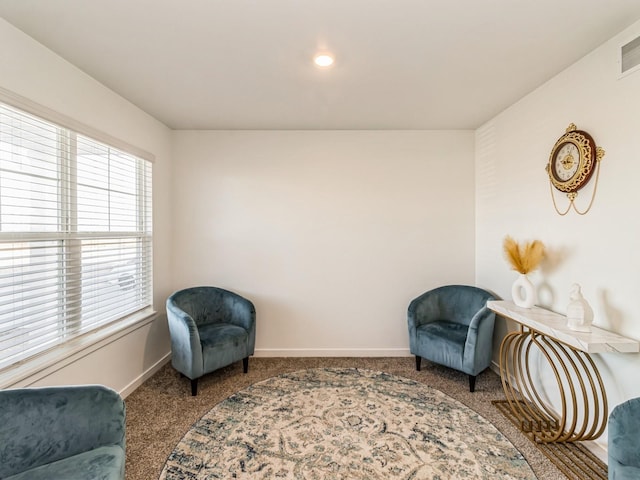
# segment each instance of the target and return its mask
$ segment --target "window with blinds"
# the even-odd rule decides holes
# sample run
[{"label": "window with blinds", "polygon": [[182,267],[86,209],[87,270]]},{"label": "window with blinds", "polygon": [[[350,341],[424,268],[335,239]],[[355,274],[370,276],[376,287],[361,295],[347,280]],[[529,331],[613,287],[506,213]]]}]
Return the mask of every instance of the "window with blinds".
[{"label": "window with blinds", "polygon": [[152,303],[151,163],[71,130],[0,103],[0,370],[64,343],[78,336],[121,320],[150,307]]}]

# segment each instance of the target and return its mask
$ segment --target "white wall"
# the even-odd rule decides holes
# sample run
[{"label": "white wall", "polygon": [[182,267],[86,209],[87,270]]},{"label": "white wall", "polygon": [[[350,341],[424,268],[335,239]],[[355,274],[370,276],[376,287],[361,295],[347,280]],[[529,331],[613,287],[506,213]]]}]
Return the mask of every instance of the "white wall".
[{"label": "white wall", "polygon": [[[640,292],[639,216],[640,192],[640,72],[618,79],[617,51],[620,45],[640,34],[640,22],[597,49],[476,131],[476,159],[477,179],[476,202],[476,269],[478,282],[490,285],[504,298],[510,299],[510,287],[518,274],[510,270],[502,254],[502,239],[508,234],[519,240],[540,239],[546,244],[548,255],[540,270],[531,277],[538,286],[541,305],[565,314],[571,284],[575,282],[582,284],[583,293],[594,309],[595,325],[640,340],[640,311],[637,299]],[[597,144],[606,150],[594,205],[588,214],[580,216],[573,212],[561,218],[553,208],[545,166],[552,147],[571,122],[592,135]],[[596,361],[605,382],[611,408],[622,401],[640,394],[640,383],[635,381],[640,363],[640,354],[610,354],[596,355]],[[578,207],[585,208],[592,192],[581,190],[577,200]],[[540,372],[539,382],[551,388],[555,383]],[[506,324],[499,323],[497,339],[506,331]],[[563,207],[567,205],[567,197],[557,196]],[[606,443],[606,435],[599,442]]]},{"label": "white wall", "polygon": [[170,220],[168,215],[170,202],[169,178],[170,168],[170,133],[169,129],[0,18],[0,86],[4,88],[155,155],[153,192],[154,212],[154,305],[160,314],[157,319],[111,342],[107,342],[77,355],[55,368],[23,380],[12,386],[53,384],[102,383],[126,394],[148,373],[166,359],[170,349],[164,312],[164,301],[171,290],[169,269],[170,243]]},{"label": "white wall", "polygon": [[173,136],[174,252],[172,269],[177,287],[205,284],[232,289],[254,301],[258,313],[256,355],[408,355],[406,309],[411,299],[430,288],[447,283],[474,283],[474,132],[316,131],[178,131]]}]

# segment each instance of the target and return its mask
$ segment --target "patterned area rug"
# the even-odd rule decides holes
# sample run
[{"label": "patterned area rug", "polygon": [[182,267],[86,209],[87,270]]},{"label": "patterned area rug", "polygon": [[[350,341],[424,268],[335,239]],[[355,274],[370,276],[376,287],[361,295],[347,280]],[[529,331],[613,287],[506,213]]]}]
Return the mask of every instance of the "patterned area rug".
[{"label": "patterned area rug", "polygon": [[384,373],[355,369],[313,369],[278,376],[253,385],[221,402],[194,425],[169,457],[160,476],[162,480],[194,479],[203,480],[236,478],[251,479],[365,480],[412,479],[532,479],[536,478],[521,454],[497,429],[474,411],[437,390],[408,379]]}]

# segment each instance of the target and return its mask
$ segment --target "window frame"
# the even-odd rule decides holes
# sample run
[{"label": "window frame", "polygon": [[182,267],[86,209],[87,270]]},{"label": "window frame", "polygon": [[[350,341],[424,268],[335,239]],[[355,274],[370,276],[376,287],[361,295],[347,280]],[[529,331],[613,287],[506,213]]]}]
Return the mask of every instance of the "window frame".
[{"label": "window frame", "polygon": [[[80,332],[72,337],[47,349],[8,365],[0,367],[0,388],[13,385],[18,381],[54,370],[76,358],[107,344],[153,321],[157,317],[153,304],[153,242],[152,179],[153,155],[118,139],[103,133],[0,87],[0,102],[54,124],[70,134],[70,138],[59,138],[58,142],[66,142],[71,151],[67,152],[69,156],[76,155],[74,151],[79,134],[116,150],[132,155],[149,163],[148,195],[140,196],[140,190],[145,188],[141,181],[142,169],[137,167],[136,176],[136,199],[148,200],[149,204],[137,206],[147,216],[148,226],[148,233],[143,232],[140,225],[136,225],[137,236],[142,240],[137,248],[150,249],[143,257],[135,256],[139,259],[144,258],[149,260],[146,306],[135,312],[93,327],[88,332],[82,332],[81,321],[76,326]],[[122,238],[122,234],[117,232],[81,232],[76,228],[71,235],[68,223],[73,221],[73,212],[65,212],[67,225],[58,227],[56,234],[37,232],[32,233],[4,232],[0,233],[2,240],[35,240],[45,238],[49,240],[59,237],[58,242],[67,242],[66,246],[57,248],[74,249],[72,243],[95,237],[103,238],[107,237]],[[61,175],[74,175],[68,171],[70,163],[62,168]],[[74,205],[64,199],[62,205]],[[83,289],[80,284],[73,289]],[[128,238],[137,237],[129,233]]]}]

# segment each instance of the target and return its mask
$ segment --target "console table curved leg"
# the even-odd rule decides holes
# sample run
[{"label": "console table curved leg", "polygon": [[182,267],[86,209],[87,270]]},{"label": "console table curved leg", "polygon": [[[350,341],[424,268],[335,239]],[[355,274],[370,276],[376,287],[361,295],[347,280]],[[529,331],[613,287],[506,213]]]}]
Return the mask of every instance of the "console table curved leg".
[{"label": "console table curved leg", "polygon": [[[532,329],[512,332],[506,335],[501,345],[500,354],[500,370],[504,392],[513,415],[520,420],[520,429],[530,435],[537,441],[547,443],[592,440],[600,436],[606,427],[607,413],[607,400],[603,381],[590,355],[548,337]],[[534,350],[545,361],[553,373],[561,406],[560,415],[556,414],[545,400],[532,376],[531,363]]]}]

